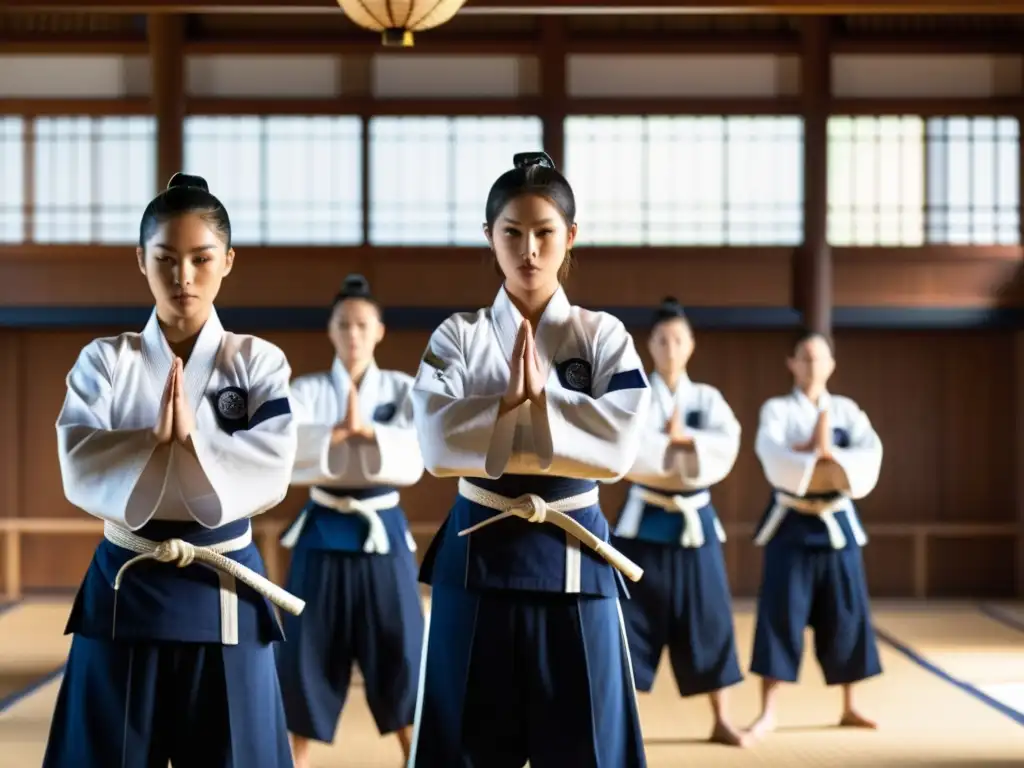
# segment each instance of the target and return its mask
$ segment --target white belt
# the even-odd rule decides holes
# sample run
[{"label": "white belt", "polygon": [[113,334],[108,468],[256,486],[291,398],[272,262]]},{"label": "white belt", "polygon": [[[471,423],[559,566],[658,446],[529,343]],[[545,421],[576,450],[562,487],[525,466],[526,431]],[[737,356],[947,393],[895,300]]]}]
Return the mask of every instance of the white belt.
[{"label": "white belt", "polygon": [[636,583],[643,575],[642,569],[607,542],[599,538],[577,521],[565,513],[589,507],[598,504],[599,493],[596,487],[584,493],[550,502],[545,501],[535,494],[526,494],[514,499],[486,490],[460,477],[458,493],[471,502],[495,510],[500,513],[458,533],[459,536],[465,536],[505,518],[518,517],[533,523],[550,523],[558,527],[577,542],[585,544],[628,578]]},{"label": "white belt", "polygon": [[[358,499],[348,496],[335,496],[317,487],[310,487],[310,498],[313,503],[343,514],[357,514],[369,524],[369,531],[363,546],[363,552],[375,554],[388,554],[390,550],[390,543],[386,529],[378,512],[399,506],[400,496],[396,490],[388,493],[363,499]],[[300,517],[281,540],[281,544],[287,548],[294,547],[305,525],[306,511]]]},{"label": "white belt", "polygon": [[844,496],[829,500],[805,498],[777,491],[774,493],[775,505],[762,529],[755,538],[755,544],[763,546],[774,536],[788,510],[792,509],[799,513],[818,517],[825,525],[831,546],[838,550],[846,547],[847,539],[835,516],[838,511],[845,511],[857,544],[862,546],[867,540],[862,528],[852,512],[849,499]]},{"label": "white belt", "polygon": [[[645,503],[658,507],[666,511],[680,513],[684,520],[684,527],[680,541],[682,546],[688,548],[699,548],[704,545],[705,539],[702,522],[700,516],[700,510],[710,504],[711,500],[710,492],[706,490],[689,496],[678,494],[668,495],[635,485],[630,487],[630,494],[638,498]],[[720,542],[726,542],[726,534],[716,514],[714,521],[715,532]]]},{"label": "white belt", "polygon": [[107,521],[104,525],[104,537],[112,544],[137,554],[119,569],[114,581],[115,599],[115,630],[116,626],[116,594],[120,587],[124,575],[129,568],[145,560],[154,560],[165,563],[174,563],[182,569],[197,561],[209,566],[216,571],[220,581],[221,631],[223,645],[238,645],[238,613],[236,579],[245,584],[280,608],[294,615],[301,614],[305,606],[304,602],[246,566],[228,558],[223,554],[244,549],[252,542],[251,525],[244,534],[230,540],[207,546],[197,546],[179,539],[171,539],[160,542],[152,541],[136,535],[124,528]]}]

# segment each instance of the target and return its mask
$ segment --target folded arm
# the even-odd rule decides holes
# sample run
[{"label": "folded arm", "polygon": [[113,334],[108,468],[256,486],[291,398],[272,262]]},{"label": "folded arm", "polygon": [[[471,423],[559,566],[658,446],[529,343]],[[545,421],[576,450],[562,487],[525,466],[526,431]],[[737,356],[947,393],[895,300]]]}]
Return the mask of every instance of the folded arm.
[{"label": "folded arm", "polygon": [[776,402],[770,401],[761,408],[758,431],[755,442],[755,452],[762,466],[766,479],[773,487],[797,496],[804,496],[807,492],[818,458],[815,452],[802,452],[794,450],[786,441],[787,420],[784,406]]},{"label": "folded arm", "polygon": [[65,495],[71,503],[96,517],[136,529],[148,522],[160,502],[167,479],[170,452],[167,446],[158,446],[151,427],[136,429],[114,429],[111,425],[112,383],[118,352],[112,342],[96,341],[84,348],[67,378],[67,394],[56,424],[59,463]]},{"label": "folded arm", "polygon": [[643,426],[650,400],[650,387],[631,337],[619,321],[609,316],[605,318],[595,337],[590,393],[571,391],[558,386],[547,386],[544,408],[530,404],[535,446],[542,467],[553,475],[584,476],[604,480],[621,478],[633,466],[644,434]]},{"label": "folded arm", "polygon": [[193,516],[204,525],[215,527],[259,514],[275,506],[283,500],[287,492],[297,451],[297,432],[289,401],[290,367],[283,353],[275,347],[267,344],[248,361],[249,399],[248,428],[228,434],[211,420],[193,431],[190,440],[202,478],[182,478],[182,495]]},{"label": "folded arm", "polygon": [[847,493],[852,499],[860,499],[868,495],[875,487],[879,477],[883,453],[882,443],[864,411],[858,409],[850,429],[850,444],[847,448],[832,446],[831,457],[837,470],[832,473],[840,489]]},{"label": "folded arm", "polygon": [[421,361],[410,396],[416,430],[424,464],[430,474],[440,477],[456,476],[497,478],[503,473],[511,456],[517,415],[515,410],[498,417],[502,394],[488,395],[466,395],[468,373],[459,326],[454,318],[450,318],[434,332]]},{"label": "folded arm", "polygon": [[385,424],[374,424],[374,438],[358,445],[360,471],[366,482],[378,485],[405,487],[415,484],[423,474],[424,465],[414,420],[412,401],[407,390],[402,396],[401,405],[395,417]]}]

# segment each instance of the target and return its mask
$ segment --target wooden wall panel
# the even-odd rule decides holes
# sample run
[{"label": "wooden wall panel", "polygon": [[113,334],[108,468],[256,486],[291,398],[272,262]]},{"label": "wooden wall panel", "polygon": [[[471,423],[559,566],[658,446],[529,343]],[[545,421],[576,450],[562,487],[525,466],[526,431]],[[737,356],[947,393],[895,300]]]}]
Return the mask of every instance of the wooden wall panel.
[{"label": "wooden wall panel", "polygon": [[974,523],[1009,523],[1015,519],[1014,414],[1012,360],[1013,338],[1010,332],[960,332],[950,331],[904,332],[840,331],[836,338],[838,363],[832,388],[857,400],[868,413],[883,441],[886,454],[877,490],[860,505],[865,523],[915,523],[919,522]]},{"label": "wooden wall panel", "polygon": [[1022,285],[1022,253],[1019,247],[983,247],[932,246],[923,248],[849,248],[833,249],[833,306],[884,307],[934,307],[1019,306],[1024,304],[1024,289]]},{"label": "wooden wall panel", "polygon": [[[219,306],[272,307],[320,306],[348,272],[362,272],[372,281],[385,305],[395,307],[474,307],[500,285],[487,250],[470,248],[241,248],[234,273],[225,281],[218,302]],[[592,306],[647,306],[672,293],[690,306],[792,307],[792,250],[785,248],[581,248],[576,250],[577,265],[566,286],[575,302]],[[834,248],[833,286],[835,307],[967,307],[1024,306],[1024,251],[1018,247],[981,247],[931,246],[923,248]],[[134,251],[128,246],[0,246],[0,306],[141,306],[151,301],[144,277],[134,268]]]},{"label": "wooden wall panel", "polygon": [[983,595],[996,598],[1013,597],[1015,584],[1015,540],[1012,536],[986,537],[951,536],[947,537],[936,537],[929,543],[929,560],[928,577],[931,586],[930,595],[939,598],[959,599]]},{"label": "wooden wall panel", "polygon": [[[498,290],[500,284],[487,249],[459,248],[239,248],[235,269],[222,285],[218,306],[273,307],[323,306],[350,271],[367,275],[384,306],[475,307]],[[791,251],[785,248],[687,249],[582,248],[575,252],[577,265],[566,286],[575,303],[593,306],[648,306],[658,302],[669,292],[687,304],[706,306],[791,306]],[[0,246],[0,306],[144,306],[152,303],[145,279],[135,267],[134,249],[127,247]]]},{"label": "wooden wall panel", "polygon": [[[870,536],[873,525],[906,524],[905,532],[873,536],[865,554],[871,589],[881,596],[911,596],[921,580],[933,595],[1000,595],[1013,588],[1014,544],[1012,536],[972,535],[961,538],[933,536],[924,541],[927,559],[916,559],[920,545],[911,526],[932,523],[983,524],[1013,523],[1017,511],[1012,447],[1015,436],[1012,359],[1014,341],[1011,333],[842,331],[837,336],[838,367],[833,390],[854,397],[867,410],[883,440],[887,452],[878,488],[860,507]],[[64,378],[82,346],[104,329],[54,332],[5,332],[0,335],[0,384],[20,394],[0,401],[5,424],[21,424],[18,442],[0,443],[0,456],[7,478],[17,478],[15,492],[5,485],[0,500],[0,516],[77,517],[83,515],[64,500],[57,462],[54,422],[64,396]],[[758,412],[765,398],[788,391],[791,382],[784,364],[793,336],[786,332],[752,331],[702,331],[691,369],[693,377],[720,387],[744,427],[741,454],[734,472],[715,492],[716,503],[730,535],[726,548],[730,576],[736,595],[754,595],[760,578],[761,554],[750,542],[751,529],[766,508],[769,491],[752,450]],[[80,580],[96,540],[93,536],[58,536],[25,534],[22,570],[25,588],[71,588]],[[404,493],[404,504],[415,526],[421,553],[429,541],[431,528],[444,518],[455,492],[455,481],[428,477]],[[322,333],[279,331],[265,336],[286,350],[296,375],[322,369],[331,363],[331,348]],[[377,359],[381,366],[412,372],[429,337],[426,331],[389,333]],[[296,488],[268,518],[285,521],[304,504],[305,493]],[[603,488],[601,497],[610,518],[615,519],[626,492],[625,483]],[[645,333],[636,334],[639,349],[647,362]]]}]

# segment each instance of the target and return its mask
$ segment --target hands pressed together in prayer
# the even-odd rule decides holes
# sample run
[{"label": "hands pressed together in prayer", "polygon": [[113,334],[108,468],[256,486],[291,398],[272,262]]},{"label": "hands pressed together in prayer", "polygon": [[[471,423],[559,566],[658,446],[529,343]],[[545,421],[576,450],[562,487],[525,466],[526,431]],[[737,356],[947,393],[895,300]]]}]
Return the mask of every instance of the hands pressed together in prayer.
[{"label": "hands pressed together in prayer", "polygon": [[152,433],[159,444],[167,444],[174,440],[183,445],[187,445],[195,424],[194,414],[185,392],[184,383],[183,361],[176,357],[172,364],[162,397],[159,415]]},{"label": "hands pressed together in prayer", "polygon": [[349,439],[372,441],[375,437],[375,432],[372,424],[363,424],[360,408],[358,391],[354,381],[350,380],[350,384],[346,416],[343,420],[334,426],[331,437],[331,446],[337,445]]},{"label": "hands pressed together in prayer", "polygon": [[529,401],[541,407],[546,407],[545,384],[538,352],[536,346],[532,326],[528,320],[523,320],[518,332],[510,361],[510,377],[508,387],[502,399],[500,410],[503,413],[513,410],[522,404]]},{"label": "hands pressed together in prayer", "polygon": [[811,438],[807,441],[793,446],[793,450],[800,452],[816,452],[822,462],[832,460],[833,435],[828,411],[821,411]]},{"label": "hands pressed together in prayer", "polygon": [[689,448],[693,446],[693,438],[686,431],[682,421],[682,416],[677,406],[666,423],[665,427],[665,431],[669,438],[671,447],[682,448]]}]

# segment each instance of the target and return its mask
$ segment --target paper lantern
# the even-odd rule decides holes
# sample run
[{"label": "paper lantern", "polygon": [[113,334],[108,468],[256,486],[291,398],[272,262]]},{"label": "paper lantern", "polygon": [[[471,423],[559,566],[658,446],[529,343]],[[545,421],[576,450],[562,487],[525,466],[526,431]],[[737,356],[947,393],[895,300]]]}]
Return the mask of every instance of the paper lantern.
[{"label": "paper lantern", "polygon": [[384,46],[413,46],[413,33],[434,28],[450,20],[467,0],[336,0],[344,13],[356,24],[364,28],[381,33]]}]

